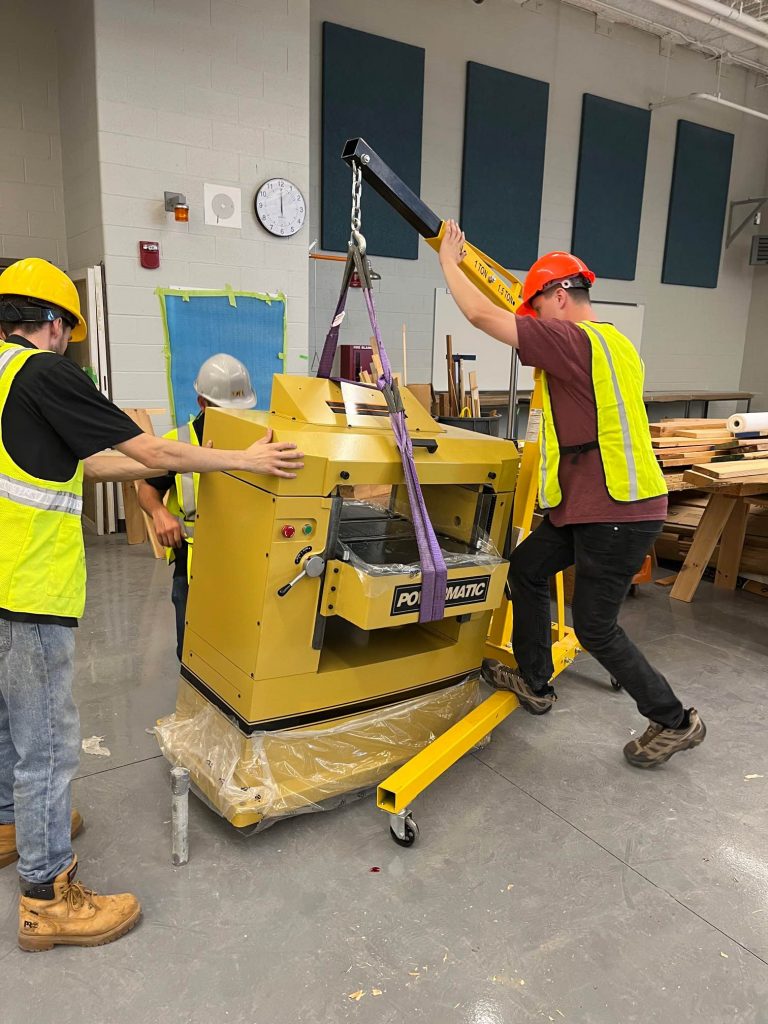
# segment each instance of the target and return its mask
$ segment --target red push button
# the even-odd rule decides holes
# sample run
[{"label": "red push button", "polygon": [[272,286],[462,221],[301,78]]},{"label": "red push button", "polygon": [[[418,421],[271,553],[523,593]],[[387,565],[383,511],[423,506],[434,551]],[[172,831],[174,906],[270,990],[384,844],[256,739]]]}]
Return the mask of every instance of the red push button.
[{"label": "red push button", "polygon": [[284,525],[281,530],[281,532],[284,538],[289,539],[293,537],[295,533],[295,527],[292,525]]}]

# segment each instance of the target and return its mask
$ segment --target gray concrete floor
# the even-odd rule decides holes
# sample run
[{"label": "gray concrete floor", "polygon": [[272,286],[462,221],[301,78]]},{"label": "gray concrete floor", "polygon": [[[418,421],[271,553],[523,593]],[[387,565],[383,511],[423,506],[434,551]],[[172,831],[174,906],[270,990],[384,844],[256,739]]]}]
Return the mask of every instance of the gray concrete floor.
[{"label": "gray concrete floor", "polygon": [[381,1024],[409,1019],[441,1024],[690,1022],[768,1024],[768,762],[764,724],[768,603],[747,593],[725,594],[704,583],[692,606],[669,602],[668,591],[651,585],[625,607],[624,625],[668,676],[685,701],[699,708],[710,729],[706,744],[649,773],[625,765],[620,747],[645,724],[626,695],[612,693],[600,668],[585,656],[561,678],[560,699],[552,714],[538,720],[518,711],[499,728],[487,749],[467,757],[420,798],[414,808],[422,838],[411,850],[397,848],[372,800],[288,821],[246,840],[194,799],[191,803],[191,862],[174,870],[169,861],[169,773],[147,728],[173,707],[176,677],[167,567],[115,538],[89,544],[89,603],[78,637],[77,691],[84,737],[103,734],[109,758],[84,754],[74,794],[87,828],[76,842],[83,882],[102,891],[136,890],[144,906],[144,920],[133,933],[111,946],[27,955],[15,948],[17,883],[13,868],[0,872],[0,1020],[5,1024],[321,1024],[350,1021]]}]

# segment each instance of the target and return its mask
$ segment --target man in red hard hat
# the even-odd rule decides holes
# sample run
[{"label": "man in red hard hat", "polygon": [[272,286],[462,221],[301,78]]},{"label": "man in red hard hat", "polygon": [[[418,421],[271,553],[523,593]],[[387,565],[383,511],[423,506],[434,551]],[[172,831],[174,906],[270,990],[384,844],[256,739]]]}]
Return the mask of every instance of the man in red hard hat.
[{"label": "man in red hard hat", "polygon": [[543,411],[540,435],[541,465],[539,500],[545,519],[511,554],[509,577],[513,601],[513,648],[520,673],[514,673],[497,661],[485,661],[482,674],[491,685],[513,691],[527,712],[544,715],[557,697],[551,683],[553,675],[549,578],[572,564],[576,569],[572,608],[574,628],[580,642],[633,698],[650,723],[643,735],[624,746],[624,755],[631,764],[642,768],[660,765],[677,752],[699,745],[707,730],[695,708],[685,709],[662,674],[648,662],[618,624],[619,611],[634,578],[662,527],[667,513],[667,487],[652,449],[643,399],[643,365],[632,343],[611,324],[597,321],[588,293],[596,277],[581,259],[569,253],[551,252],[536,261],[526,277],[519,317],[496,306],[470,283],[459,268],[465,254],[464,237],[455,221],[448,221],[440,250],[441,267],[454,300],[471,323],[491,336],[517,349],[522,363],[542,370]]}]

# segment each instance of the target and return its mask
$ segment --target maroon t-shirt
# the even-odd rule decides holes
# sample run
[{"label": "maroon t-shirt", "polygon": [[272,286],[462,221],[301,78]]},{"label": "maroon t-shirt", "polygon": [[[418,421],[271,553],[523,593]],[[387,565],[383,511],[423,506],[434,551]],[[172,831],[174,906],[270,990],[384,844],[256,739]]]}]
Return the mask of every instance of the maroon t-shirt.
[{"label": "maroon t-shirt", "polygon": [[[552,410],[559,443],[567,447],[597,440],[597,411],[591,372],[591,343],[586,333],[573,322],[526,317],[518,319],[519,356],[522,364],[544,370],[547,374]],[[560,505],[550,511],[550,522],[556,526],[583,523],[665,520],[667,511],[667,495],[630,503],[616,502],[608,492],[599,448],[577,455],[561,455],[559,476],[562,498]]]}]

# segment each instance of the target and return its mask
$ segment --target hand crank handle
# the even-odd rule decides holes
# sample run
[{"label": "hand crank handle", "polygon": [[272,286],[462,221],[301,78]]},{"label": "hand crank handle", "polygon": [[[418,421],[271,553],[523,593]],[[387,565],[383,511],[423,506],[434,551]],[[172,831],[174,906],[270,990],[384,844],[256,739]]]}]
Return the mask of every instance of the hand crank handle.
[{"label": "hand crank handle", "polygon": [[284,597],[303,577],[316,578],[323,574],[325,567],[325,560],[323,555],[315,554],[311,554],[306,557],[302,571],[293,579],[288,583],[279,588],[277,592],[277,597]]}]

